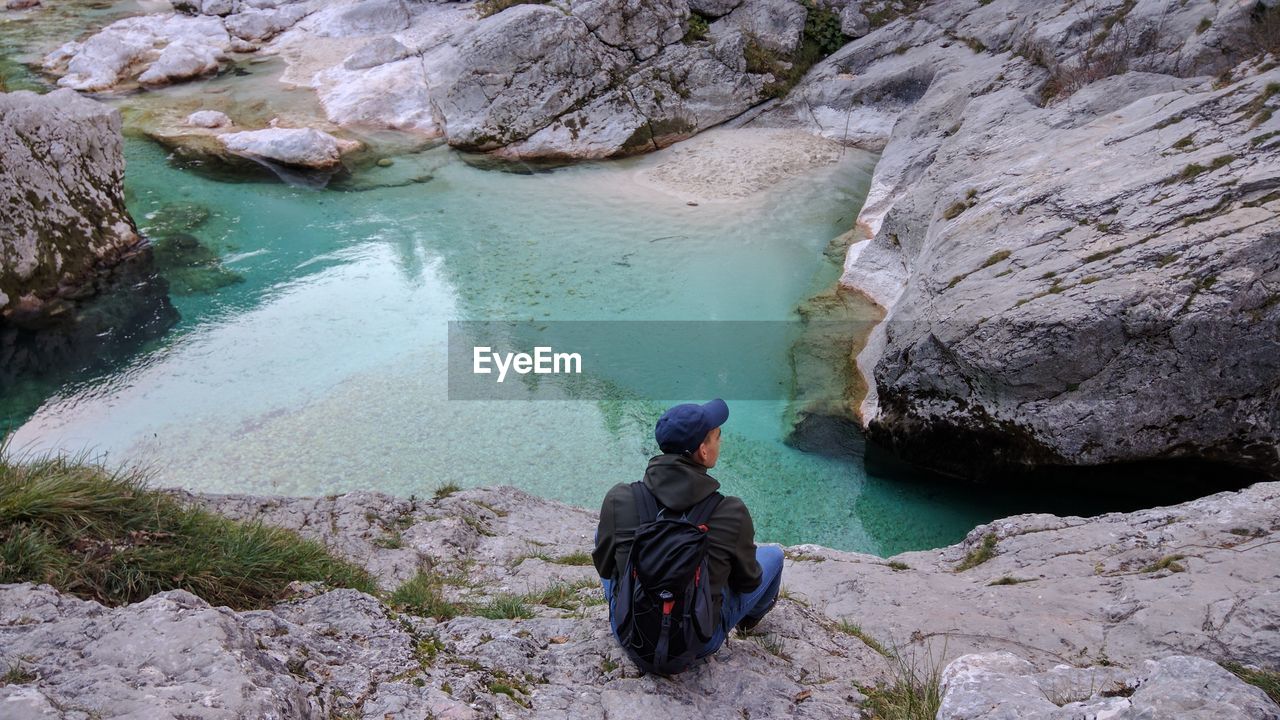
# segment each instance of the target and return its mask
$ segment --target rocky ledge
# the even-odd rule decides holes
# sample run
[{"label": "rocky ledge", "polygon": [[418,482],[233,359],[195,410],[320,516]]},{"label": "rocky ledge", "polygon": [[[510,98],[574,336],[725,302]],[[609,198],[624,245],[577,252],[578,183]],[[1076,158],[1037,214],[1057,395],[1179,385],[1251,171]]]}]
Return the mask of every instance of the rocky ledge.
[{"label": "rocky ledge", "polygon": [[295,584],[292,595],[268,610],[233,612],[181,591],[164,592],[132,605],[111,609],[34,584],[0,585],[0,657],[11,668],[0,688],[5,718],[478,718],[501,717],[628,718],[855,717],[872,712],[876,695],[902,678],[900,660],[913,663],[941,685],[941,720],[992,718],[1280,718],[1280,707],[1224,667],[1280,670],[1280,482],[1166,508],[1089,518],[1024,515],[977,527],[961,545],[886,559],[810,546],[787,547],[783,599],[752,635],[734,637],[709,661],[672,680],[639,675],[610,637],[597,579],[588,559],[594,514],[507,488],[467,490],[424,501],[363,492],[324,499],[185,495],[188,500],[227,515],[291,528],[368,567],[387,592],[428,578],[453,611],[407,609],[398,598]]}]

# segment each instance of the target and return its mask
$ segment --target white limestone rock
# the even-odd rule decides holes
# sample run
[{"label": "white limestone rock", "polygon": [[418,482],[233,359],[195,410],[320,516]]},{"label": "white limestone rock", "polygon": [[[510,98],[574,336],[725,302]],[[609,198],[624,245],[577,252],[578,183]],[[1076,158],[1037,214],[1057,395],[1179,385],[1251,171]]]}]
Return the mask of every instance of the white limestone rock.
[{"label": "white limestone rock", "polygon": [[227,127],[233,124],[231,120],[224,112],[211,110],[201,110],[190,114],[185,120],[185,124],[190,126],[211,129]]},{"label": "white limestone rock", "polygon": [[0,321],[18,311],[35,313],[52,295],[75,292],[91,281],[96,268],[109,266],[141,242],[125,206],[123,192],[124,165],[120,115],[117,111],[65,89],[42,95],[26,92],[0,93],[0,207],[4,207],[4,231],[0,233]]},{"label": "white limestone rock", "polygon": [[217,139],[230,152],[248,157],[266,160],[290,167],[327,172],[341,168],[343,154],[358,148],[360,143],[340,139],[321,131],[310,128],[273,128],[221,134]]},{"label": "white limestone rock", "polygon": [[794,0],[746,0],[728,14],[710,25],[714,36],[735,29],[755,39],[764,47],[784,55],[792,53],[798,48],[802,38],[807,14],[805,7]]}]

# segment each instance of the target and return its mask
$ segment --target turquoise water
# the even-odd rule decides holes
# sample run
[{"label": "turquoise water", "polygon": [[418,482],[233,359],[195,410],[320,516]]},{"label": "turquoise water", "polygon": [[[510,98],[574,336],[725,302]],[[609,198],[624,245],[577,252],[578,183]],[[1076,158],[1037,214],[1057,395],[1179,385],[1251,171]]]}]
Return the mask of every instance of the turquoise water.
[{"label": "turquoise water", "polygon": [[[356,490],[425,495],[441,484],[513,485],[546,497],[594,508],[611,484],[638,479],[655,448],[651,430],[665,403],[618,394],[605,399],[522,402],[448,400],[444,343],[449,320],[789,320],[808,298],[832,286],[840,268],[823,251],[851,226],[868,187],[875,156],[850,150],[840,162],[780,184],[743,202],[687,204],[686,199],[635,183],[634,174],[662,156],[520,174],[479,169],[445,147],[424,149],[321,192],[272,182],[231,182],[176,167],[158,145],[132,134],[126,142],[128,204],[140,226],[156,235],[162,215],[176,204],[197,205],[190,232],[221,261],[217,282],[194,287],[174,270],[169,278],[182,319],[164,338],[102,369],[29,384],[0,400],[0,415],[22,423],[10,440],[13,450],[88,451],[109,462],[150,467],[157,483],[215,492],[326,494]],[[857,458],[837,459],[798,451],[783,442],[788,403],[783,399],[732,402],[715,477],[750,505],[760,541],[807,542],[883,554],[948,544],[1001,511],[969,490],[917,483],[907,472],[877,477]],[[225,77],[165,91],[188,99],[236,83],[250,93],[254,85]],[[160,93],[108,99],[135,113]],[[760,355],[786,362],[786,347],[760,347]]]}]

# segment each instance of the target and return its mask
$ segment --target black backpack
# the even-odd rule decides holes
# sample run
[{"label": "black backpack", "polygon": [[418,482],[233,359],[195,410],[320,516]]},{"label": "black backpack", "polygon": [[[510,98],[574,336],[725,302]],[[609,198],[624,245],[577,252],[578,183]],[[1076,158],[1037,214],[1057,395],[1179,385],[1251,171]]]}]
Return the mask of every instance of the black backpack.
[{"label": "black backpack", "polygon": [[615,617],[622,646],[634,662],[646,673],[670,675],[687,670],[717,629],[707,558],[707,521],[723,498],[720,493],[713,493],[689,510],[686,517],[660,517],[656,499],[642,481],[631,484],[639,519],[627,561],[615,590]]}]

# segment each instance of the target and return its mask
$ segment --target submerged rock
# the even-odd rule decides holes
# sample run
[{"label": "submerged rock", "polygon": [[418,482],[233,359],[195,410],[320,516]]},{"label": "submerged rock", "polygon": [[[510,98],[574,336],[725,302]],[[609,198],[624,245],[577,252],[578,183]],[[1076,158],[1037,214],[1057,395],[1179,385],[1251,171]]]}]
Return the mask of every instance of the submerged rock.
[{"label": "submerged rock", "polygon": [[203,225],[210,217],[210,210],[202,205],[190,202],[177,202],[166,204],[145,216],[139,226],[148,237],[158,237],[171,234],[191,232]]},{"label": "submerged rock", "polygon": [[192,234],[178,232],[166,235],[153,243],[155,261],[158,270],[168,281],[171,292],[176,295],[186,295],[208,293],[233,284],[243,282],[243,277],[223,267],[220,256]]}]

